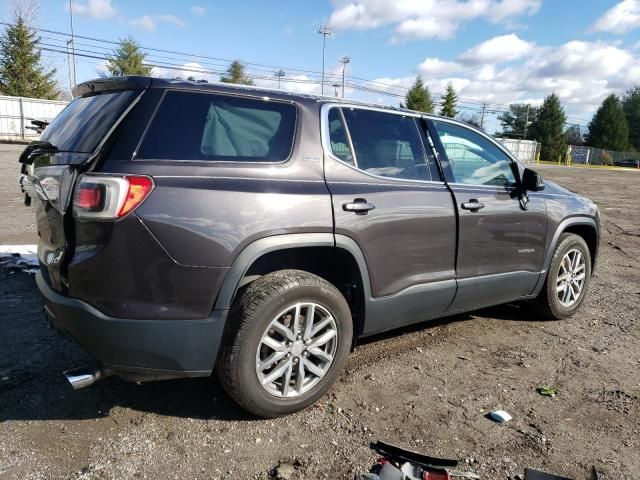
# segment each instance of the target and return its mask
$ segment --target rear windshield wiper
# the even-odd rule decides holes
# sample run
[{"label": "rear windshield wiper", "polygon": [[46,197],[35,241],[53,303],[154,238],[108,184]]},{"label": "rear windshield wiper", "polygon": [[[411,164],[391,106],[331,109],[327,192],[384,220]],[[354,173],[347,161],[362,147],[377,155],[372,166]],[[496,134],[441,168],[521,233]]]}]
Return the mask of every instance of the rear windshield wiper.
[{"label": "rear windshield wiper", "polygon": [[19,158],[19,162],[26,165],[31,165],[37,155],[45,153],[50,153],[57,152],[58,148],[49,142],[43,141],[34,141],[29,144],[22,153]]}]

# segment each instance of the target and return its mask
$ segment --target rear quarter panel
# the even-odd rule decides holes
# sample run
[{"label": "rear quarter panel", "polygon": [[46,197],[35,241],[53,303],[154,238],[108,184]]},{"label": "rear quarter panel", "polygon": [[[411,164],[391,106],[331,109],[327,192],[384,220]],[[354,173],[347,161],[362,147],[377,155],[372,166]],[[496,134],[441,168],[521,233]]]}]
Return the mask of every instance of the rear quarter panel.
[{"label": "rear quarter panel", "polygon": [[292,233],[333,232],[333,216],[330,196],[324,181],[318,110],[316,102],[298,103],[298,119],[293,150],[289,161],[273,164],[230,162],[145,161],[110,161],[102,170],[114,173],[135,173],[151,175],[157,186],[150,197],[135,211],[139,218],[175,261],[183,265],[209,267],[229,267],[238,254],[250,243],[262,237]]}]

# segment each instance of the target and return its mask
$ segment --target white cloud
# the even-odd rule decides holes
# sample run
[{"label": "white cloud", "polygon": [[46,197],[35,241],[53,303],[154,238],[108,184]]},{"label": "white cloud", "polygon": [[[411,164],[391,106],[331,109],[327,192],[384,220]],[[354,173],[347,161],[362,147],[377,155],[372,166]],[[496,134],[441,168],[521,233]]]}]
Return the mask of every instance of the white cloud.
[{"label": "white cloud", "polygon": [[152,17],[148,15],[141,16],[143,17],[135,19],[130,22],[134,27],[149,31],[155,30],[156,26],[155,22]]},{"label": "white cloud", "polygon": [[96,72],[99,76],[104,75],[108,75],[109,71],[107,67],[107,62],[106,60],[102,60],[97,63],[96,62],[95,69]]},{"label": "white cloud", "polygon": [[519,59],[531,52],[534,47],[532,43],[522,40],[515,34],[496,36],[475,46],[463,53],[460,57],[462,61],[474,64],[497,63],[507,62]]},{"label": "white cloud", "polygon": [[509,22],[516,18],[531,15],[537,12],[541,4],[541,0],[398,0],[391,2],[384,0],[334,0],[334,9],[330,18],[330,25],[337,30],[365,30],[388,26],[393,26],[391,43],[400,43],[407,40],[432,38],[447,39],[453,36],[463,23],[482,18],[492,23]]},{"label": "white cloud", "polygon": [[219,81],[219,75],[212,73],[200,64],[196,62],[188,62],[181,65],[180,68],[173,69],[158,67],[153,67],[151,74],[154,76],[164,78],[180,78],[185,79],[192,77],[198,80],[205,80],[208,82],[215,82]]},{"label": "white cloud", "polygon": [[[455,59],[427,58],[416,67],[438,102],[448,82],[452,82],[459,95],[463,98],[481,100],[496,104],[525,103],[540,103],[544,97],[555,91],[570,115],[587,121],[606,96],[612,93],[619,94],[638,83],[640,76],[640,51],[632,46],[625,47],[617,42],[600,42],[572,41],[557,45],[533,45],[526,42],[520,43],[515,35],[510,41],[490,39],[473,47]],[[376,85],[376,89],[399,93],[411,86],[415,76],[392,78],[380,78],[375,81],[389,86]],[[511,49],[501,47],[505,45],[512,45]],[[477,101],[474,108],[479,109]]]},{"label": "white cloud", "polygon": [[195,5],[190,8],[190,11],[193,15],[200,16],[204,15],[206,12],[207,11],[205,7],[199,5]]},{"label": "white cloud", "polygon": [[447,75],[460,70],[463,68],[461,64],[457,62],[444,61],[437,58],[427,58],[419,65],[418,69],[420,73],[426,76],[436,76]]},{"label": "white cloud", "polygon": [[497,2],[492,6],[488,17],[491,22],[500,22],[505,21],[525,15],[533,15],[538,11],[542,3],[541,0],[534,1],[526,0],[502,0]]},{"label": "white cloud", "polygon": [[156,28],[158,23],[165,23],[174,25],[180,27],[185,27],[186,23],[182,20],[174,15],[166,14],[159,14],[155,15],[144,15],[138,18],[130,21],[131,25],[137,28],[149,31],[154,31]]},{"label": "white cloud", "polygon": [[624,0],[619,3],[605,12],[593,25],[592,30],[600,32],[609,32],[617,34],[623,34],[636,28],[640,27],[640,0]]},{"label": "white cloud", "polygon": [[111,0],[87,0],[86,3],[80,3],[72,2],[71,7],[73,13],[83,16],[99,19],[109,19],[115,17],[117,13],[116,8],[112,5]]},{"label": "white cloud", "polygon": [[159,22],[167,23],[172,24],[179,27],[184,27],[186,26],[186,22],[185,22],[179,18],[174,15],[170,14],[162,14],[158,15],[155,15],[154,18]]}]

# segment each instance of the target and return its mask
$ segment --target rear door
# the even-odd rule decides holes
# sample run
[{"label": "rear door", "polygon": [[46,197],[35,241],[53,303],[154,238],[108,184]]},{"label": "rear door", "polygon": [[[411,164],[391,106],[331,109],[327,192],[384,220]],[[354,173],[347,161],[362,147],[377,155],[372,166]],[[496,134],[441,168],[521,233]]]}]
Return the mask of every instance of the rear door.
[{"label": "rear door", "polygon": [[455,211],[451,196],[440,176],[433,156],[427,154],[417,118],[410,114],[355,107],[326,106],[322,110],[325,153],[325,176],[332,198],[336,234],[348,237],[357,243],[364,255],[371,284],[371,297],[368,301],[365,334],[389,329],[405,324],[435,317],[445,311],[455,295],[455,248],[456,234]]},{"label": "rear door", "polygon": [[530,294],[537,282],[542,269],[546,234],[546,205],[544,199],[532,196],[525,202],[521,201],[516,176],[516,165],[506,152],[490,139],[478,132],[459,124],[443,120],[432,120],[430,126],[439,145],[450,187],[454,193],[459,217],[459,232],[457,266],[458,292],[449,312],[470,310],[515,299]]},{"label": "rear door", "polygon": [[23,167],[22,185],[30,199],[35,210],[39,238],[38,253],[42,271],[51,286],[58,291],[64,291],[64,265],[73,252],[73,229],[67,213],[78,173],[90,159],[110,130],[128,107],[139,94],[141,90],[111,90],[98,93],[90,93],[75,99],[55,118],[43,133],[39,141],[29,145],[21,157],[21,162],[26,163]]}]

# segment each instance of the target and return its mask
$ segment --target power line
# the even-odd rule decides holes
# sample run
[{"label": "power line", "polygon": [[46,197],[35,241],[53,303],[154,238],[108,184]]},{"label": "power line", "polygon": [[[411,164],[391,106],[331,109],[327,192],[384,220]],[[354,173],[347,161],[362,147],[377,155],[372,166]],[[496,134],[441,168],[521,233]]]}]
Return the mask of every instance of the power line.
[{"label": "power line", "polygon": [[[207,63],[199,59],[205,59],[228,63],[234,60],[207,55],[188,53],[172,50],[161,49],[153,47],[149,47],[141,45],[140,49],[150,52],[155,52],[186,57],[186,59],[176,58],[169,58],[178,61],[198,59],[199,63]],[[275,69],[282,69],[289,72],[296,72],[304,74],[309,74],[322,78],[323,75],[321,71],[291,67],[284,67],[248,61],[240,60],[245,66],[251,66],[251,70],[265,70],[271,72]],[[382,87],[386,89],[392,89],[403,92],[403,96],[408,91],[408,87],[404,87],[383,82],[350,75],[345,75],[348,79]],[[121,42],[99,38],[81,35],[75,35],[75,38],[112,45],[119,45]],[[485,100],[466,97],[459,97],[459,100],[471,103],[483,104],[509,107],[508,104],[489,102]],[[53,30],[40,28],[34,30],[55,35],[69,36],[69,33]],[[323,76],[340,77],[339,73],[325,72]],[[88,45],[84,45],[96,48],[106,49],[106,47],[95,45]],[[442,95],[444,92],[434,92],[434,95]],[[1,25],[12,25],[5,22],[0,22]],[[209,63],[212,66],[216,67],[220,64],[213,64]],[[163,56],[154,55],[155,59]],[[379,91],[378,93],[385,94],[385,92]],[[322,81],[321,86],[327,82]]]}]

